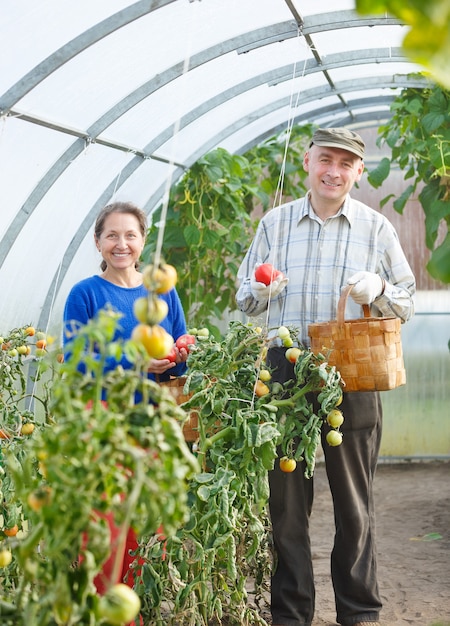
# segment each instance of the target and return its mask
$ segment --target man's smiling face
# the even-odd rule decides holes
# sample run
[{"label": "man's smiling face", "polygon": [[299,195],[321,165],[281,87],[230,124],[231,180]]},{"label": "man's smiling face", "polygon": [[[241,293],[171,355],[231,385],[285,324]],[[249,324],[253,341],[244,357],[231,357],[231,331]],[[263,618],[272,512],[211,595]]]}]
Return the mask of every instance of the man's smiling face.
[{"label": "man's smiling face", "polygon": [[336,204],[338,209],[352,188],[355,182],[359,181],[364,170],[364,164],[361,158],[347,150],[338,148],[322,147],[313,144],[305,155],[304,160],[304,169],[308,174],[314,207],[314,201],[329,204]]}]

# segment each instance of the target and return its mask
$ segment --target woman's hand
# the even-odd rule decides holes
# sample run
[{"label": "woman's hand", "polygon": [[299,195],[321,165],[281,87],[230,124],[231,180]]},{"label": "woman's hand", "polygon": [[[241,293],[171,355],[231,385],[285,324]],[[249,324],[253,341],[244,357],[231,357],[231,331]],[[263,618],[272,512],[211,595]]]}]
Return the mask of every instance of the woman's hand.
[{"label": "woman's hand", "polygon": [[186,361],[188,356],[188,352],[184,347],[180,350],[174,345],[173,349],[173,353],[170,358],[158,359],[151,359],[148,364],[148,372],[154,374],[161,374],[174,367],[179,363]]}]

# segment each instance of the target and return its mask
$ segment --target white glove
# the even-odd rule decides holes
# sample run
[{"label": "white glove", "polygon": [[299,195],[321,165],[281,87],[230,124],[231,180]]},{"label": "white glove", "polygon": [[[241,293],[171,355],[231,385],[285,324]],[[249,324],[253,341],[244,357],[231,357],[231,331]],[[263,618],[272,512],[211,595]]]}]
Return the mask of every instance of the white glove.
[{"label": "white glove", "polygon": [[251,289],[254,296],[258,301],[268,300],[270,298],[272,299],[279,295],[287,285],[289,281],[288,277],[286,277],[282,274],[273,280],[269,285],[265,285],[264,283],[256,281],[255,278],[255,274],[254,271],[251,280]]},{"label": "white glove", "polygon": [[361,271],[356,273],[347,280],[347,284],[355,285],[350,292],[350,295],[356,303],[362,305],[367,304],[371,304],[376,298],[380,296],[384,289],[384,281],[380,276],[374,273],[363,271]]}]

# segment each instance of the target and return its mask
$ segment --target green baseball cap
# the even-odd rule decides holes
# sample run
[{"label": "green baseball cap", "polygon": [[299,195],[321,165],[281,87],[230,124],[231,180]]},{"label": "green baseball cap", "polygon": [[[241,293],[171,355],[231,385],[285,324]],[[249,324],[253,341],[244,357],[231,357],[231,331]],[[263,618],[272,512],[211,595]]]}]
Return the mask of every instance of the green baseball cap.
[{"label": "green baseball cap", "polygon": [[318,146],[343,149],[351,152],[362,159],[364,158],[365,144],[361,137],[357,133],[345,128],[319,128],[314,132],[311,142],[310,147],[314,144]]}]

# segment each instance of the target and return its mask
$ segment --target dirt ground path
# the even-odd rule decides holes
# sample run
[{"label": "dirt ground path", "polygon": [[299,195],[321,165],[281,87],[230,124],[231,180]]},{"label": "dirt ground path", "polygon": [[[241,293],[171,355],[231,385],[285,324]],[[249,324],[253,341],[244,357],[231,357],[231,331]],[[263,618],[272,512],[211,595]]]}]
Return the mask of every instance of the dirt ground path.
[{"label": "dirt ground path", "polygon": [[[375,483],[379,582],[384,607],[381,622],[383,626],[430,626],[436,624],[450,626],[450,462],[404,462],[392,464],[382,463],[378,466]],[[318,464],[315,475],[315,498],[311,526],[311,533],[317,594],[316,617],[312,626],[335,626],[334,598],[329,573],[329,559],[333,538],[333,520],[332,505],[323,464]]]}]

